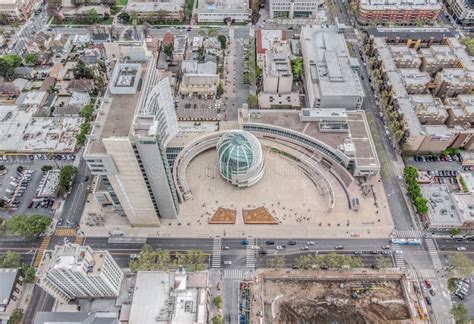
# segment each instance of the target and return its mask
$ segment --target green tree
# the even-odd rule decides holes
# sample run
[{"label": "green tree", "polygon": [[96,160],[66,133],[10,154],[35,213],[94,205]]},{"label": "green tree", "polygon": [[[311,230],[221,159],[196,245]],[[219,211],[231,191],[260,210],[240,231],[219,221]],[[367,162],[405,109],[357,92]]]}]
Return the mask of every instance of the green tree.
[{"label": "green tree", "polygon": [[419,215],[426,215],[428,212],[428,204],[427,206],[428,201],[429,200],[423,197],[416,197],[414,203],[416,209]]},{"label": "green tree", "polygon": [[450,311],[451,316],[452,315],[454,319],[456,324],[463,324],[470,323],[471,318],[468,311],[462,303],[458,303],[460,304],[455,304]]},{"label": "green tree", "polygon": [[292,61],[292,67],[293,77],[295,80],[299,80],[301,78],[303,71],[303,62],[302,58],[299,57]]},{"label": "green tree", "polygon": [[90,9],[85,12],[85,18],[87,23],[89,24],[93,24],[97,23],[99,19],[98,20],[98,15],[96,10],[94,9]]},{"label": "green tree", "polygon": [[8,324],[17,324],[21,323],[22,319],[23,319],[24,313],[23,309],[19,308],[16,308],[12,313],[8,321]]},{"label": "green tree", "polygon": [[93,70],[85,65],[80,59],[75,65],[74,68],[73,72],[75,80],[76,79],[84,78],[87,79],[94,79],[95,74]]},{"label": "green tree", "polygon": [[66,165],[61,168],[59,176],[59,189],[64,192],[67,192],[70,188],[72,182],[77,172],[77,168],[71,165]]},{"label": "green tree", "polygon": [[33,283],[35,280],[35,268],[32,266],[26,264],[22,264],[21,267],[21,272],[25,282],[28,283]]},{"label": "green tree", "polygon": [[53,166],[49,165],[43,165],[41,168],[42,171],[45,172],[49,171],[53,169]]},{"label": "green tree", "polygon": [[461,41],[466,47],[469,54],[469,55],[473,56],[474,54],[474,38],[468,37],[466,37],[461,40]]},{"label": "green tree", "polygon": [[19,268],[20,266],[20,257],[18,254],[11,250],[7,250],[3,257],[0,258],[0,267],[5,268]]},{"label": "green tree", "polygon": [[121,21],[125,24],[129,23],[130,19],[130,15],[129,14],[125,12],[121,12],[118,17],[120,20]]},{"label": "green tree", "polygon": [[225,35],[220,35],[218,36],[218,40],[220,43],[221,49],[226,49],[227,43],[227,39]]},{"label": "green tree", "polygon": [[225,324],[225,322],[222,316],[223,315],[218,314],[216,315],[212,318],[212,324]]},{"label": "green tree", "polygon": [[198,49],[197,54],[197,59],[199,63],[203,63],[205,59],[205,51],[204,46],[200,46]]},{"label": "green tree", "polygon": [[450,262],[451,264],[449,268],[450,269],[450,273],[454,276],[469,277],[474,269],[474,265],[473,263],[469,258],[469,257],[462,253],[458,252],[450,257]]},{"label": "green tree", "polygon": [[222,296],[218,295],[213,298],[212,303],[213,303],[215,307],[220,308],[221,308],[222,302],[223,301]]},{"label": "green tree", "polygon": [[459,228],[454,228],[449,231],[449,232],[451,236],[453,236],[460,235],[461,233],[461,229]]},{"label": "green tree", "polygon": [[216,93],[216,97],[219,98],[221,97],[224,92],[224,89],[221,83],[220,82],[217,86]]},{"label": "green tree", "polygon": [[25,239],[31,239],[37,236],[42,233],[47,229],[51,222],[51,218],[45,216],[39,215],[15,215],[8,220],[7,225],[9,232],[20,235]]},{"label": "green tree", "polygon": [[266,264],[268,268],[271,268],[275,270],[283,268],[285,266],[286,260],[284,256],[275,256],[267,259]]},{"label": "green tree", "polygon": [[174,47],[172,43],[170,43],[165,45],[163,51],[169,60],[171,60],[173,56]]},{"label": "green tree", "polygon": [[194,5],[194,0],[186,0],[185,5],[184,12],[185,16],[187,19],[191,19],[192,15],[192,13]]},{"label": "green tree", "polygon": [[193,249],[183,252],[181,252],[176,255],[177,263],[174,267],[178,265],[184,266],[189,272],[202,271],[207,268],[207,261],[208,255],[202,251],[197,249]]},{"label": "green tree", "polygon": [[129,266],[132,271],[165,271],[169,270],[171,262],[172,263],[170,254],[168,250],[154,249],[148,245],[144,245],[139,255],[141,258],[134,260],[130,261]]},{"label": "green tree", "polygon": [[258,99],[256,95],[255,95],[252,94],[247,97],[247,102],[249,106],[249,108],[257,108],[258,106]]},{"label": "green tree", "polygon": [[22,60],[20,56],[15,54],[10,54],[6,55],[0,56],[0,76],[2,76],[8,81],[9,81],[13,80],[15,76],[14,71],[16,67],[20,66]]},{"label": "green tree", "polygon": [[25,65],[32,66],[36,65],[38,61],[39,56],[37,53],[31,52],[33,53],[26,53],[24,56],[24,61]]},{"label": "green tree", "polygon": [[391,264],[388,259],[382,256],[377,256],[375,260],[375,265],[376,263],[377,268],[388,268],[392,265]]}]

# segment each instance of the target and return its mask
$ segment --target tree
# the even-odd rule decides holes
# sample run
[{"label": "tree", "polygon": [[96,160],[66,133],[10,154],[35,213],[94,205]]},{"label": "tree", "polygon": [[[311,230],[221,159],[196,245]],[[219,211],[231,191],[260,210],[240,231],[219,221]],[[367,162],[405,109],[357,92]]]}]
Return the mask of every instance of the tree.
[{"label": "tree", "polygon": [[34,215],[15,215],[8,220],[7,225],[8,230],[12,233],[17,234],[21,236],[25,239],[31,239],[37,236],[42,233],[47,229],[51,222],[51,218],[45,216],[32,214]]},{"label": "tree", "polygon": [[387,268],[391,265],[388,259],[382,256],[377,256],[375,260],[377,268]]},{"label": "tree", "polygon": [[220,308],[221,308],[222,300],[222,296],[218,295],[213,298],[212,303],[213,303],[215,307]]},{"label": "tree", "polygon": [[41,168],[42,171],[45,172],[49,171],[53,169],[53,166],[49,165],[43,165]]},{"label": "tree", "polygon": [[275,270],[283,268],[285,266],[286,260],[284,256],[274,256],[276,257],[272,257],[268,258],[266,264],[268,268],[272,268]]},{"label": "tree", "polygon": [[98,15],[96,10],[94,9],[90,9],[85,12],[85,17],[86,21],[88,24],[92,24],[97,23],[99,19],[98,20]]},{"label": "tree", "polygon": [[212,318],[212,324],[225,324],[225,322],[222,316],[223,315],[218,314],[216,315]]},{"label": "tree", "polygon": [[451,236],[453,236],[460,235],[461,233],[461,229],[459,228],[454,228],[449,231],[449,232]]},{"label": "tree", "polygon": [[76,79],[84,78],[87,79],[94,79],[95,74],[93,70],[85,65],[80,59],[75,65],[74,68],[73,72],[75,80]]},{"label": "tree", "polygon": [[25,65],[32,66],[36,65],[37,64],[39,55],[36,53],[26,53],[24,56],[24,61]]},{"label": "tree", "polygon": [[20,66],[21,62],[22,61],[20,56],[15,54],[10,54],[6,55],[0,56],[0,76],[4,76],[5,80],[9,81],[13,80],[15,76],[14,71],[16,67]]},{"label": "tree", "polygon": [[202,271],[207,268],[207,260],[208,256],[202,250],[193,249],[185,252],[181,252],[176,255],[177,263],[174,267],[178,265],[184,266],[189,272]]},{"label": "tree", "polygon": [[7,250],[3,257],[0,260],[0,267],[5,268],[19,268],[20,266],[20,257],[18,254],[11,250]]},{"label": "tree", "polygon": [[17,324],[21,323],[22,319],[23,319],[24,313],[23,309],[19,308],[16,308],[12,313],[8,321],[8,324]]},{"label": "tree", "polygon": [[426,215],[428,212],[428,207],[427,202],[428,204],[428,199],[423,197],[416,197],[414,202],[416,210],[417,210],[418,214],[422,215]]},{"label": "tree", "polygon": [[258,99],[256,95],[252,95],[252,94],[247,97],[247,102],[250,108],[257,108],[258,106]]},{"label": "tree", "polygon": [[204,46],[200,46],[198,49],[197,54],[197,59],[199,63],[203,63],[205,59],[205,51]]},{"label": "tree", "polygon": [[454,305],[450,311],[450,313],[453,317],[455,321],[456,324],[461,324],[470,323],[470,316],[468,311],[462,303],[461,303]]},{"label": "tree", "polygon": [[226,49],[227,41],[227,39],[225,35],[220,35],[218,36],[218,40],[220,43],[221,49]]},{"label": "tree", "polygon": [[59,188],[60,190],[65,192],[69,190],[73,179],[75,175],[77,172],[77,168],[71,165],[66,165],[61,168],[59,176]]},{"label": "tree", "polygon": [[458,252],[450,257],[450,261],[451,263],[450,267],[450,271],[453,276],[469,277],[474,269],[474,266],[473,262],[469,259],[469,257],[462,253]]},{"label": "tree", "polygon": [[292,61],[292,67],[293,77],[295,80],[299,80],[300,79],[303,72],[303,62],[302,58],[299,57]]},{"label": "tree", "polygon": [[185,5],[184,12],[185,16],[187,19],[191,19],[192,15],[192,13],[194,5],[194,0],[186,0]]},{"label": "tree", "polygon": [[172,43],[170,43],[165,45],[163,51],[169,60],[171,60],[173,56],[174,47]]},{"label": "tree", "polygon": [[126,24],[130,21],[130,16],[129,14],[125,12],[121,12],[118,16],[118,17],[120,20],[122,22]]},{"label": "tree", "polygon": [[28,283],[33,283],[35,280],[35,268],[32,266],[26,264],[22,264],[21,267],[21,272],[25,282]]},{"label": "tree", "polygon": [[220,82],[217,86],[216,93],[216,97],[219,98],[221,97],[224,92],[224,91],[223,87],[221,83]]}]

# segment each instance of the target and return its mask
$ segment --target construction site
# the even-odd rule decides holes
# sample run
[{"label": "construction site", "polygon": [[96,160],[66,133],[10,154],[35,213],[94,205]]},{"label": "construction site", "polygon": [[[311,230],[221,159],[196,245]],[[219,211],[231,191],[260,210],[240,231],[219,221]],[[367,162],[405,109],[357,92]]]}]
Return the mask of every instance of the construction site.
[{"label": "construction site", "polygon": [[367,323],[414,323],[418,318],[416,309],[417,297],[413,288],[402,273],[395,271],[386,271],[382,272],[366,270],[345,272],[335,271],[260,271],[258,279],[245,286],[246,294],[250,295],[253,302],[251,307],[246,306],[248,323]]}]

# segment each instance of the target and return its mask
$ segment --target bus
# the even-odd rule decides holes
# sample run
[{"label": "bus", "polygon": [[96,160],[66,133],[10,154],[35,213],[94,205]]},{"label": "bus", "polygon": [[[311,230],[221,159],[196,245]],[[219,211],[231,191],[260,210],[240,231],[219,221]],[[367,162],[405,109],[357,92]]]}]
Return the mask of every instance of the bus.
[{"label": "bus", "polygon": [[390,241],[394,244],[405,245],[421,245],[421,239],[406,239],[398,238],[394,238]]}]

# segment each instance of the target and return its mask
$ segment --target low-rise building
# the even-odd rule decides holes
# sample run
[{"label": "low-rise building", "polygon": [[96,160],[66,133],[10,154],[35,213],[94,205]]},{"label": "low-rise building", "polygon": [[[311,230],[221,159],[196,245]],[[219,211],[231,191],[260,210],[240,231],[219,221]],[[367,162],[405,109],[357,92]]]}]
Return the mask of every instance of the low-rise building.
[{"label": "low-rise building", "polygon": [[311,25],[302,28],[300,39],[303,56],[306,94],[311,108],[336,108],[357,109],[361,107],[363,102],[364,94],[357,70],[359,66],[357,59],[351,58],[347,48],[344,36],[340,30],[335,26],[326,27],[321,25]]},{"label": "low-rise building", "polygon": [[287,18],[291,19],[298,18],[315,18],[319,7],[323,5],[325,1],[319,0],[269,0],[269,8],[270,18]]},{"label": "low-rise building", "polygon": [[256,32],[256,47],[257,63],[260,68],[263,68],[266,53],[268,49],[273,42],[281,42],[287,40],[287,31],[281,30],[268,30],[258,29]]},{"label": "low-rise building", "polygon": [[227,21],[240,23],[250,21],[251,11],[249,7],[249,2],[246,0],[210,0],[208,1],[199,1],[193,11],[193,18],[199,23],[206,23],[213,22],[222,23]]},{"label": "low-rise building", "polygon": [[79,324],[119,324],[118,315],[117,313],[109,312],[105,312],[95,312],[94,313],[88,312],[40,312],[36,313],[33,324],[49,324],[53,323],[58,324],[72,324],[70,323]]},{"label": "low-rise building", "polygon": [[20,270],[13,268],[0,268],[0,323],[7,323],[13,311],[18,305],[19,298],[21,297],[20,292],[21,283],[20,278]]},{"label": "low-rise building", "polygon": [[41,186],[40,184],[39,190],[37,194],[37,197],[46,198],[52,198],[56,197],[59,190],[59,178],[60,170],[56,169],[57,170],[49,170],[43,178],[43,181]]},{"label": "low-rise building", "polygon": [[474,71],[469,71],[462,69],[447,68],[437,73],[433,81],[435,87],[433,94],[437,97],[439,97],[443,99],[451,97],[455,97],[460,94],[469,94],[474,93]]},{"label": "low-rise building", "polygon": [[32,9],[38,0],[0,0],[0,14],[5,18],[5,23],[9,23],[18,20],[22,20],[27,19],[30,14]]},{"label": "low-rise building", "polygon": [[263,78],[263,91],[269,93],[282,93],[280,94],[290,93],[292,89],[293,78],[290,57],[290,52],[288,44],[286,43],[273,42],[266,52],[262,74]]},{"label": "low-rise building", "polygon": [[171,1],[167,0],[154,0],[150,1],[136,0],[130,0],[127,4],[124,11],[128,13],[135,13],[138,17],[146,19],[167,20],[182,20],[184,17],[184,9],[185,0],[175,0]]},{"label": "low-rise building", "polygon": [[359,22],[366,24],[371,23],[375,23],[379,24],[384,23],[391,23],[403,25],[432,24],[437,18],[442,7],[437,0],[420,0],[416,1],[406,0],[359,0],[357,3],[357,11],[356,15]]},{"label": "low-rise building", "polygon": [[152,322],[175,324],[202,324],[207,323],[209,311],[208,294],[208,289],[209,281],[207,272],[186,273],[185,269],[181,268],[174,273],[154,271],[146,272],[138,272],[130,311],[129,324],[153,323]]},{"label": "low-rise building", "polygon": [[110,15],[110,9],[108,6],[100,5],[88,5],[76,6],[62,6],[60,12],[61,15],[66,19],[86,19],[89,11],[94,10],[97,14],[97,18],[104,18]]},{"label": "low-rise building", "polygon": [[217,64],[211,61],[200,63],[194,60],[183,61],[181,66],[182,72],[182,79],[179,88],[179,93],[183,95],[196,94],[206,96],[211,96],[215,94],[219,81],[219,77],[216,72],[217,70]]},{"label": "low-rise building", "polygon": [[188,39],[186,35],[179,35],[175,37],[174,36],[173,51],[173,60],[176,61],[181,61],[185,59],[186,50],[187,46],[187,41]]}]

